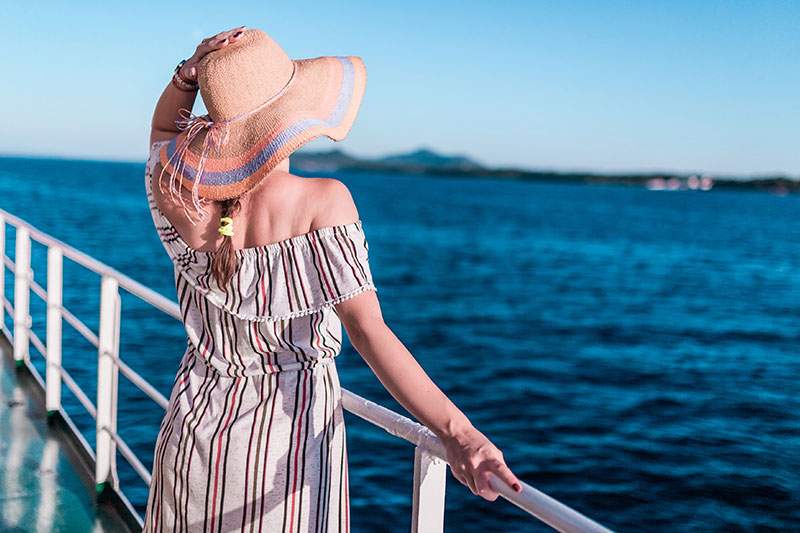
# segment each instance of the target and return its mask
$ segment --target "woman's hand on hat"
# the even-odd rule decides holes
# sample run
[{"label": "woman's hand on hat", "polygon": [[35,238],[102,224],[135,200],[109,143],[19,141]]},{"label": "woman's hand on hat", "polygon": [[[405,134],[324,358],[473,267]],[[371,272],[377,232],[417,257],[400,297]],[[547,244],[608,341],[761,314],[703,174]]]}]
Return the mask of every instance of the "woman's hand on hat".
[{"label": "woman's hand on hat", "polygon": [[196,81],[197,77],[197,65],[204,56],[213,51],[224,47],[237,41],[244,33],[246,26],[242,26],[221,32],[213,36],[203,39],[197,47],[194,53],[183,65],[180,70],[179,75],[186,80],[191,81]]}]

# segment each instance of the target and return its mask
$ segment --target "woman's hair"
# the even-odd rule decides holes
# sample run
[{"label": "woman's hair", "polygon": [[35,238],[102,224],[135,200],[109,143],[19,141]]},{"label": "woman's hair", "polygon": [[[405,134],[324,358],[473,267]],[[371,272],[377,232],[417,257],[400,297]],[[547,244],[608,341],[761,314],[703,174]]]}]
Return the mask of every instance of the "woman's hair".
[{"label": "woman's hair", "polygon": [[[223,240],[212,256],[212,274],[220,287],[224,287],[230,280],[234,273],[236,266],[236,255],[232,243],[232,237],[223,235]],[[221,212],[220,217],[231,217],[237,213],[241,207],[240,196],[220,201],[221,207]]]}]

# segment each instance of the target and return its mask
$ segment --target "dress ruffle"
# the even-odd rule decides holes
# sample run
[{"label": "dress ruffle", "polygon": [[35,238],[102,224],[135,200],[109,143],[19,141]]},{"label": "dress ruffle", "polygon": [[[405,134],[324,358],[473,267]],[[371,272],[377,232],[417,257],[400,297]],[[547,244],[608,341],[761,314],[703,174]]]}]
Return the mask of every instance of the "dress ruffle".
[{"label": "dress ruffle", "polygon": [[274,243],[237,250],[237,269],[227,287],[219,287],[211,272],[212,253],[193,249],[183,239],[155,203],[152,192],[152,173],[161,143],[153,143],[145,175],[147,197],[154,223],[166,251],[174,263],[176,276],[180,275],[212,304],[243,320],[262,322],[282,320],[308,315],[333,306],[368,290],[376,290],[369,267],[368,246],[361,220],[346,224],[324,227]]}]

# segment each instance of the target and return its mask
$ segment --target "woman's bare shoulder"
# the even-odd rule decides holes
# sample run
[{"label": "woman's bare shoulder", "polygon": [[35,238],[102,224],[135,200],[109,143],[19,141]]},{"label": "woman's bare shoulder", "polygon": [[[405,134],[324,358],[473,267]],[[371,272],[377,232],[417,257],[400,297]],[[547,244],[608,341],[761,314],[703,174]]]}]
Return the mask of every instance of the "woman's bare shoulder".
[{"label": "woman's bare shoulder", "polygon": [[309,204],[314,213],[312,224],[312,229],[323,227],[346,224],[359,220],[359,214],[351,193],[347,186],[340,180],[333,178],[312,177],[304,179],[307,185]]}]

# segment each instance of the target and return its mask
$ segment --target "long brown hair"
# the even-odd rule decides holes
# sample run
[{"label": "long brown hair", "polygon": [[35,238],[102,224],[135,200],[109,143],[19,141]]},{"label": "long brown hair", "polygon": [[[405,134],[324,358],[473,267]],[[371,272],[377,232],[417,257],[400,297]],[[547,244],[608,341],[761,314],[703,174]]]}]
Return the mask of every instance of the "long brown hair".
[{"label": "long brown hair", "polygon": [[[216,250],[212,255],[212,273],[219,287],[224,287],[229,282],[233,275],[236,267],[236,255],[232,243],[232,237],[223,235],[223,240]],[[238,196],[233,198],[220,201],[221,207],[221,211],[220,218],[225,217],[232,217],[241,209],[241,197]]]}]

